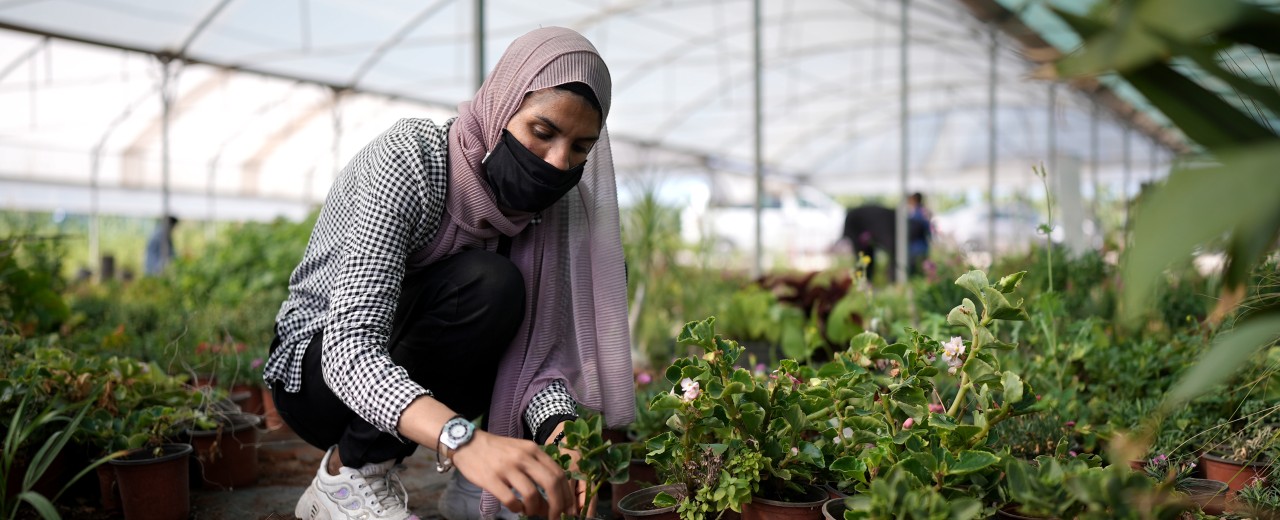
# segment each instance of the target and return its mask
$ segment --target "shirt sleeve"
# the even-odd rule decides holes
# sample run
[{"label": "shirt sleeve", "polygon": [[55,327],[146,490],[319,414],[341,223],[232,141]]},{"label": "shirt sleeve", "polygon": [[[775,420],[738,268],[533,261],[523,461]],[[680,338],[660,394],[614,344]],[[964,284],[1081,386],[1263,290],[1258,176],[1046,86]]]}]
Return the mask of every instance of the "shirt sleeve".
[{"label": "shirt sleeve", "polygon": [[568,416],[576,419],[576,403],[563,382],[556,380],[532,397],[525,413],[526,424],[529,432],[541,432],[542,428],[547,420],[557,416]]},{"label": "shirt sleeve", "polygon": [[352,165],[360,170],[344,195],[353,201],[349,206],[351,225],[342,232],[340,265],[333,288],[322,344],[322,371],[326,383],[351,410],[380,430],[395,435],[401,414],[411,401],[429,392],[410,379],[406,370],[392,362],[387,349],[394,313],[405,272],[405,260],[420,197],[422,160],[410,147],[395,145],[393,136],[384,136],[381,144],[371,147],[361,164]]}]

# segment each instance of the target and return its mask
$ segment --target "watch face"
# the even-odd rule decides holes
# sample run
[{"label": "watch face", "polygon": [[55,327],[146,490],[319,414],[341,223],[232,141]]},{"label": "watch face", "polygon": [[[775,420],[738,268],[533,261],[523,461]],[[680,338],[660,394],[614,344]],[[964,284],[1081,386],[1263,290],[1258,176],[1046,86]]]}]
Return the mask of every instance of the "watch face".
[{"label": "watch face", "polygon": [[449,435],[452,439],[459,440],[463,439],[466,435],[468,428],[464,423],[455,423],[450,426],[449,431]]}]

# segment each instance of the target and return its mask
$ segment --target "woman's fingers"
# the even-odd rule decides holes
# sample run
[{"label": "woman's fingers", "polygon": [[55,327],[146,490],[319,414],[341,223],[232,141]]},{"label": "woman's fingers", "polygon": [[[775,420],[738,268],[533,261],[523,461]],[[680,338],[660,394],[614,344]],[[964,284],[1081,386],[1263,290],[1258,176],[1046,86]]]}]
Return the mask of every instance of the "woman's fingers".
[{"label": "woman's fingers", "polygon": [[529,516],[544,516],[553,519],[576,514],[578,500],[563,471],[556,462],[531,441],[506,438],[478,430],[472,441],[453,454],[454,464],[469,480],[491,493],[511,511]]}]

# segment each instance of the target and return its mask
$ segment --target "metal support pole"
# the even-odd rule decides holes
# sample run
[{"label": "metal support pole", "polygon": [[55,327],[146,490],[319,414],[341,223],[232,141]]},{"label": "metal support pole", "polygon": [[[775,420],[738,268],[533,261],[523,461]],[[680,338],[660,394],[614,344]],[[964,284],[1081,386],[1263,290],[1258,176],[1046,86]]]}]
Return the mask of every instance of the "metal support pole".
[{"label": "metal support pole", "polygon": [[1092,206],[1094,218],[1098,218],[1100,214],[1100,204],[1101,200],[1100,169],[1099,151],[1100,147],[1099,140],[1099,116],[1100,106],[1096,101],[1091,99],[1090,128],[1090,165],[1093,196]]},{"label": "metal support pole", "polygon": [[1131,127],[1126,124],[1124,128],[1122,141],[1123,163],[1123,172],[1121,194],[1121,199],[1124,205],[1124,226],[1126,241],[1129,233],[1132,201],[1129,191],[1131,175],[1131,146],[1130,141]]},{"label": "metal support pole", "polygon": [[172,231],[169,218],[170,212],[170,131],[172,100],[171,65],[172,61],[167,58],[161,58],[162,73],[161,88],[162,114],[161,125],[161,158],[162,174],[161,185],[162,207],[160,220],[166,240],[161,240],[159,264],[162,270],[167,268],[171,252],[171,245],[169,241]]},{"label": "metal support pole", "polygon": [[1048,91],[1047,124],[1048,173],[1051,175],[1057,174],[1057,128],[1056,121],[1057,83],[1050,83]]},{"label": "metal support pole", "polygon": [[211,241],[215,238],[216,234],[215,226],[216,216],[216,202],[215,187],[217,167],[222,152],[221,148],[218,153],[209,161],[206,186],[207,208],[206,238]]},{"label": "metal support pole", "polygon": [[1150,141],[1149,148],[1150,154],[1149,159],[1150,173],[1147,182],[1153,182],[1157,179],[1158,159],[1158,143],[1154,138]]},{"label": "metal support pole", "polygon": [[755,279],[763,274],[762,258],[763,254],[762,218],[762,209],[764,193],[763,170],[763,151],[762,132],[763,120],[762,97],[763,68],[762,63],[762,0],[753,0],[753,65],[754,69],[753,94],[753,153],[756,196],[754,202],[754,257],[752,267],[752,275]]},{"label": "metal support pole", "polygon": [[900,0],[900,58],[899,63],[900,75],[900,111],[901,143],[899,193],[897,208],[895,231],[895,281],[900,284],[906,283],[908,258],[907,237],[907,204],[909,145],[909,124],[908,117],[909,111],[908,43],[909,32],[908,9],[908,0]]},{"label": "metal support pole", "polygon": [[89,242],[89,264],[94,273],[95,280],[102,281],[100,269],[97,267],[100,261],[100,250],[98,212],[98,182],[100,167],[101,146],[96,146],[91,152],[90,191]]},{"label": "metal support pole", "polygon": [[476,53],[475,58],[475,75],[476,81],[475,86],[477,90],[482,86],[487,72],[485,64],[485,39],[486,35],[485,20],[485,0],[474,0],[475,46]]},{"label": "metal support pole", "polygon": [[994,212],[995,214],[995,198],[997,167],[997,60],[997,43],[998,31],[994,25],[990,29],[989,57],[988,106],[988,183],[986,195],[987,209],[987,240],[988,248],[994,251],[996,236]]}]

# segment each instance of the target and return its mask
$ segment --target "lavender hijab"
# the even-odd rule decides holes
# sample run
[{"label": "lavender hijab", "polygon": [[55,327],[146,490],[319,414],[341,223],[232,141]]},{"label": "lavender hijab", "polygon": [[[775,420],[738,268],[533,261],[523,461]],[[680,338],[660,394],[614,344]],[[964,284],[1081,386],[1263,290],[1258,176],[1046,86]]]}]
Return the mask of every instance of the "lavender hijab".
[{"label": "lavender hijab", "polygon": [[[487,427],[491,433],[518,438],[524,434],[522,415],[532,396],[557,378],[566,381],[578,404],[603,412],[606,423],[618,427],[634,421],[634,394],[627,313],[627,297],[614,174],[609,138],[604,128],[590,152],[580,183],[544,213],[539,224],[531,224],[532,214],[508,215],[499,210],[485,181],[481,160],[497,143],[503,130],[528,92],[572,82],[582,82],[592,88],[606,118],[610,107],[611,81],[607,67],[592,44],[574,30],[548,26],[515,39],[471,101],[459,104],[459,115],[449,130],[448,162],[450,182],[440,228],[428,247],[410,255],[410,267],[425,265],[469,247],[495,248],[499,233],[512,237],[510,258],[523,274],[526,288],[526,316],[499,366]],[[496,513],[498,502],[486,492],[481,509],[487,518]]]}]

